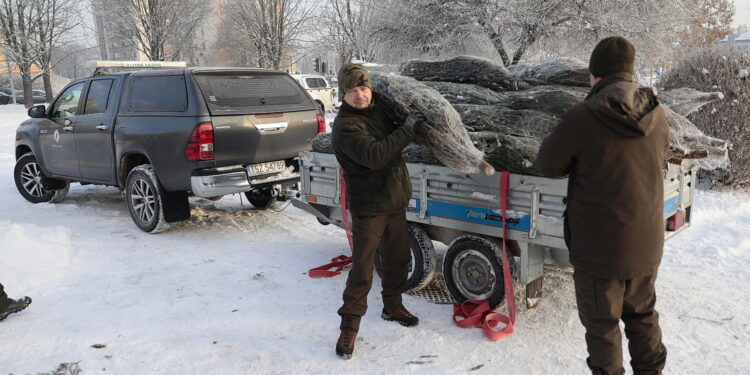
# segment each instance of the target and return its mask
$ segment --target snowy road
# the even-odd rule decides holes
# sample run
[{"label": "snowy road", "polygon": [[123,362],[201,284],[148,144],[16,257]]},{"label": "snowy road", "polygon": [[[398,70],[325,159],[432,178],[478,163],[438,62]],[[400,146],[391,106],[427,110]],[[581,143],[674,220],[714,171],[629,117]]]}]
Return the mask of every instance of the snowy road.
[{"label": "snowy road", "polygon": [[[551,269],[545,280],[545,296],[537,309],[519,313],[515,335],[501,342],[489,342],[476,329],[460,329],[451,323],[451,308],[406,296],[405,304],[422,319],[419,327],[408,329],[380,319],[379,287],[369,295],[370,310],[364,319],[353,360],[340,361],[332,351],[338,334],[338,309],[345,278],[309,279],[305,271],[347,251],[344,231],[332,226],[320,226],[314,218],[290,206],[281,212],[254,210],[236,196],[214,202],[192,198],[192,219],[162,234],[150,235],[139,231],[132,222],[117,188],[73,185],[67,200],[57,204],[29,204],[18,194],[12,180],[14,128],[26,116],[22,106],[0,106],[0,279],[11,297],[30,295],[35,302],[25,311],[0,323],[0,375],[51,372],[62,363],[74,363],[87,374],[400,374],[582,374],[586,372],[584,334],[577,317],[570,270]],[[667,244],[657,286],[665,340],[669,354],[666,374],[741,374],[750,371],[750,327],[750,194],[700,191],[696,197],[693,226]]]}]

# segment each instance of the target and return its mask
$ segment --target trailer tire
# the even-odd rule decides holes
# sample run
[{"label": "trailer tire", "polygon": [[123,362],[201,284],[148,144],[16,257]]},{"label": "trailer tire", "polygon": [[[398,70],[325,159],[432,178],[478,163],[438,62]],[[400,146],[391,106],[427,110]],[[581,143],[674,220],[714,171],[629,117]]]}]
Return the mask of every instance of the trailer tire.
[{"label": "trailer tire", "polygon": [[[448,289],[455,300],[459,303],[469,299],[474,300],[488,300],[493,310],[505,300],[505,293],[502,266],[502,262],[498,255],[496,244],[483,238],[471,236],[463,236],[453,241],[446,252],[443,263],[443,275]],[[509,253],[508,260],[512,275],[515,268],[514,257]]]},{"label": "trailer tire", "polygon": [[[416,291],[421,289],[428,285],[431,281],[437,268],[437,256],[433,246],[432,242],[426,232],[417,225],[411,224],[409,226],[411,260],[409,272],[406,285],[406,291]],[[377,273],[382,279],[384,272],[384,267],[383,262],[380,256],[380,246],[373,262]]]}]

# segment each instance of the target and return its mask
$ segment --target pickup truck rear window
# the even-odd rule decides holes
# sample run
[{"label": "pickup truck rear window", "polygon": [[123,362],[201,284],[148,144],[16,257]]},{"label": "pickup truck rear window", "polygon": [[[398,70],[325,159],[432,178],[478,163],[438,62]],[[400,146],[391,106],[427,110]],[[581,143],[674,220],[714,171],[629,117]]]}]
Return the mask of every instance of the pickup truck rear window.
[{"label": "pickup truck rear window", "polygon": [[270,111],[304,110],[312,108],[312,103],[306,94],[291,77],[281,74],[233,74],[229,75],[203,74],[195,74],[195,78],[209,108],[213,112],[252,112],[259,113]]}]

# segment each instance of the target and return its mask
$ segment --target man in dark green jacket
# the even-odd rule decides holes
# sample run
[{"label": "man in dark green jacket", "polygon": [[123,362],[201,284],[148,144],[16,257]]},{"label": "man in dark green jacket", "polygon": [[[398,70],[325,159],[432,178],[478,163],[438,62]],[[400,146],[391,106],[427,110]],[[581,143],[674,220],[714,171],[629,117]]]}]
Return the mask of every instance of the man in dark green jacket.
[{"label": "man in dark green jacket", "polygon": [[341,317],[341,333],[336,345],[336,354],[347,359],[351,357],[361,318],[367,310],[367,295],[371,287],[375,255],[380,246],[380,256],[384,264],[384,273],[382,281],[383,310],[381,315],[383,319],[395,321],[405,326],[416,326],[419,319],[407,311],[402,304],[402,294],[405,288],[410,260],[410,240],[404,212],[411,197],[411,182],[401,151],[414,139],[414,126],[419,126],[424,118],[418,114],[410,114],[403,125],[399,125],[378,103],[378,96],[371,91],[371,85],[368,72],[360,65],[348,64],[341,69],[338,77],[339,91],[343,96],[343,103],[333,125],[333,145],[336,157],[344,172],[348,207],[352,216],[353,262],[343,295],[343,304],[338,312]]},{"label": "man in dark green jacket", "polygon": [[592,53],[589,66],[592,88],[585,101],[568,110],[556,130],[544,140],[537,158],[537,165],[547,177],[569,176],[565,228],[571,263],[574,267],[574,279],[579,316],[585,328],[589,356],[586,362],[594,374],[623,374],[620,321],[624,321],[631,359],[631,365],[635,374],[660,374],[665,365],[667,352],[663,344],[655,304],[656,298],[654,285],[663,250],[664,235],[662,174],[669,137],[669,129],[654,91],[649,88],[640,88],[633,82],[635,49],[628,41],[619,36],[601,40]]}]

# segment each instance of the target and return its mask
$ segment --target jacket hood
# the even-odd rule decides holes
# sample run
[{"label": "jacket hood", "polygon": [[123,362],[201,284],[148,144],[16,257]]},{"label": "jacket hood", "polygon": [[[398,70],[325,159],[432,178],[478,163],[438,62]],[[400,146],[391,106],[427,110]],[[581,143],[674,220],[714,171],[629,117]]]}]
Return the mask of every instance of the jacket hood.
[{"label": "jacket hood", "polygon": [[629,73],[618,73],[603,78],[592,88],[585,101],[585,105],[599,119],[618,134],[628,137],[642,137],[650,134],[658,124],[656,112],[661,111],[654,89],[649,87],[639,88],[633,81],[633,75]]}]

